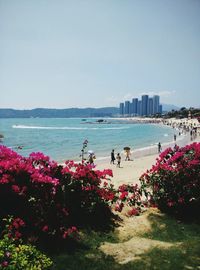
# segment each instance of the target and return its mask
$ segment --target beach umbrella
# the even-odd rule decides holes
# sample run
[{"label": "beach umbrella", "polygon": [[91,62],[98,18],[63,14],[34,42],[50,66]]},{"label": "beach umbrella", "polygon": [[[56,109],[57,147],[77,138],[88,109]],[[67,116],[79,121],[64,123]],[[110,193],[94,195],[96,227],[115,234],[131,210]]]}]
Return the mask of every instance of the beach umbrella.
[{"label": "beach umbrella", "polygon": [[89,154],[94,154],[94,151],[93,150],[89,150],[88,153]]},{"label": "beach umbrella", "polygon": [[126,146],[127,147],[124,147],[125,152],[126,150],[130,150],[130,147]]}]

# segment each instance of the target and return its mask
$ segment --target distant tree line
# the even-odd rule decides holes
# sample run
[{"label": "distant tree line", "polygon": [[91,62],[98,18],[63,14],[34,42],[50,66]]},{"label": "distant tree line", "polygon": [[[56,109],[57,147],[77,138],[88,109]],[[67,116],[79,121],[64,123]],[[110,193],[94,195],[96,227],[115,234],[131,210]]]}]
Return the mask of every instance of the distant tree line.
[{"label": "distant tree line", "polygon": [[166,113],[164,117],[167,118],[176,118],[180,119],[183,118],[187,118],[189,115],[190,114],[192,118],[200,118],[200,109],[195,108],[191,107],[188,110],[186,107],[182,107],[182,108],[179,109],[181,110],[171,110],[170,112]]}]

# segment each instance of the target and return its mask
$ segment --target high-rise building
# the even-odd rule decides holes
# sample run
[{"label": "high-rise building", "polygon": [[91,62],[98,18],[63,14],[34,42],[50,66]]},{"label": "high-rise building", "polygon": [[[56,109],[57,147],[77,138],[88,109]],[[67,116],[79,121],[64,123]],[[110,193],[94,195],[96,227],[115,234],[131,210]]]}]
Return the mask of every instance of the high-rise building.
[{"label": "high-rise building", "polygon": [[137,112],[138,116],[140,116],[142,115],[142,101],[140,99],[138,102],[138,114]]},{"label": "high-rise building", "polygon": [[148,115],[153,115],[153,98],[149,98],[148,101]]},{"label": "high-rise building", "polygon": [[132,101],[133,115],[134,116],[136,116],[138,113],[138,98],[133,98]]},{"label": "high-rise building", "polygon": [[124,103],[120,103],[120,108],[119,106],[120,110],[120,115],[124,115]]},{"label": "high-rise building", "polygon": [[130,115],[130,101],[125,101],[125,115]]},{"label": "high-rise building", "polygon": [[141,99],[142,103],[142,110],[141,115],[143,116],[147,116],[148,114],[148,97],[149,99],[148,95],[142,95],[142,101]]},{"label": "high-rise building", "polygon": [[147,95],[142,95],[140,101],[138,98],[134,98],[133,97],[132,102],[128,101],[125,101],[125,103],[120,103],[119,107],[120,111],[120,115],[124,116],[147,116],[157,114],[159,113],[162,114],[162,105],[160,105],[160,97],[157,95],[152,96],[154,97],[150,97]]},{"label": "high-rise building", "polygon": [[158,95],[154,95],[153,98],[153,114],[155,114],[159,113],[159,96]]},{"label": "high-rise building", "polygon": [[134,103],[130,102],[130,107],[129,112],[130,116],[133,116],[133,104]]},{"label": "high-rise building", "polygon": [[159,113],[162,114],[162,105],[160,103],[159,108]]}]

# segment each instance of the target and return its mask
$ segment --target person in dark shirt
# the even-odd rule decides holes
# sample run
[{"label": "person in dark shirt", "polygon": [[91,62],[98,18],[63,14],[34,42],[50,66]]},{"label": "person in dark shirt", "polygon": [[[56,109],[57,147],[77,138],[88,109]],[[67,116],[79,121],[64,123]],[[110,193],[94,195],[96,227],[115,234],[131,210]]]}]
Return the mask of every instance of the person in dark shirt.
[{"label": "person in dark shirt", "polygon": [[111,152],[111,159],[110,163],[113,164],[114,164],[115,159],[114,148]]},{"label": "person in dark shirt", "polygon": [[176,134],[174,134],[174,140],[176,143]]},{"label": "person in dark shirt", "polygon": [[117,167],[119,167],[120,169],[121,157],[119,152],[116,157],[117,161]]},{"label": "person in dark shirt", "polygon": [[162,149],[160,141],[158,144],[158,153],[161,153]]}]

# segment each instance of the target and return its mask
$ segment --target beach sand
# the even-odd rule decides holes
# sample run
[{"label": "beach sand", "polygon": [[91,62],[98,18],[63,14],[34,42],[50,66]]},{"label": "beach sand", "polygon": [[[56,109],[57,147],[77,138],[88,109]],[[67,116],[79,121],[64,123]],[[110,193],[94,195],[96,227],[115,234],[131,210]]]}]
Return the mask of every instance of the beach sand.
[{"label": "beach sand", "polygon": [[96,169],[102,170],[106,168],[107,169],[112,169],[113,173],[112,183],[113,183],[115,187],[117,187],[122,184],[139,184],[139,178],[146,170],[151,168],[152,164],[156,163],[156,158],[158,157],[158,153],[157,155],[144,156],[144,157],[137,158],[133,160],[127,161],[124,160],[124,157],[122,157],[121,166],[121,168],[116,167],[116,162],[115,160],[115,164],[110,164],[110,161],[97,164]]}]

